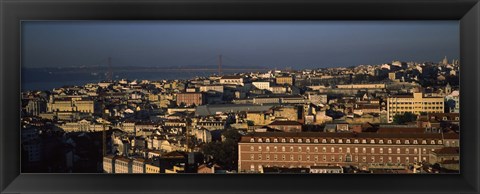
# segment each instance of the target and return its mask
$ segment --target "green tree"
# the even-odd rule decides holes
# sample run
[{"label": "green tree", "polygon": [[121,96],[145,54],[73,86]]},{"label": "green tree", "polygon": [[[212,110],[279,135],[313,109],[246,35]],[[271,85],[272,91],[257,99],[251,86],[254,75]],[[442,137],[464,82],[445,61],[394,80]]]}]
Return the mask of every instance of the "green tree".
[{"label": "green tree", "polygon": [[224,167],[228,170],[237,170],[238,166],[238,142],[240,141],[241,135],[236,130],[230,129],[223,132],[222,135],[225,139],[222,141],[217,141],[206,144],[202,147],[202,151],[206,158],[210,159],[215,162]]},{"label": "green tree", "polygon": [[404,124],[409,122],[416,121],[418,116],[410,112],[406,112],[403,114],[398,114],[393,117],[393,122],[397,124]]}]

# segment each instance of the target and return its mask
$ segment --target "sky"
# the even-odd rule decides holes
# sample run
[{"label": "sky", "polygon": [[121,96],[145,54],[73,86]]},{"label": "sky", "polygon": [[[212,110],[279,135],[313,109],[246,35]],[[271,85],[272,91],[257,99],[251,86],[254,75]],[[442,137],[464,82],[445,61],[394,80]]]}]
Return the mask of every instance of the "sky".
[{"label": "sky", "polygon": [[449,60],[459,58],[459,21],[454,21],[24,21],[22,25],[22,67],[42,67],[95,66],[107,64],[107,58],[112,57],[112,66],[178,66],[217,65],[217,55],[222,55],[222,65],[227,66],[255,66],[271,68],[316,68],[390,63],[395,60],[424,62],[429,61],[437,62],[447,56]]}]

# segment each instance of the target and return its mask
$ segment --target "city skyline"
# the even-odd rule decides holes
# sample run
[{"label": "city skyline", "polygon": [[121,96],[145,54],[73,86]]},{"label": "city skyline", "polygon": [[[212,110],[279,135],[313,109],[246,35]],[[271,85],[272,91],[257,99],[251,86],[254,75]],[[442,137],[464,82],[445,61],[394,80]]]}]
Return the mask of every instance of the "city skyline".
[{"label": "city skyline", "polygon": [[113,66],[188,66],[217,65],[216,58],[220,53],[226,56],[223,65],[228,66],[248,65],[269,68],[317,68],[389,63],[393,60],[412,61],[438,61],[446,56],[450,59],[459,59],[459,33],[457,21],[391,21],[387,22],[353,21],[130,21],[126,22],[102,21],[80,21],[74,22],[46,21],[44,22],[23,22],[22,27],[22,55],[23,67],[48,67],[91,66],[104,65],[107,57],[115,58]]}]

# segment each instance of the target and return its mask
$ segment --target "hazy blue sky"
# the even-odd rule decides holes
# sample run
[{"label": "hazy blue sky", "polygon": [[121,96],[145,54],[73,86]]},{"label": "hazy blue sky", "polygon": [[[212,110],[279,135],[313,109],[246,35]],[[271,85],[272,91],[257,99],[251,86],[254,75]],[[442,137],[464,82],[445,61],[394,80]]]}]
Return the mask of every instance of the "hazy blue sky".
[{"label": "hazy blue sky", "polygon": [[440,61],[445,55],[450,59],[459,57],[459,21],[70,21],[66,22],[56,21],[44,22],[30,21],[22,23],[22,63],[26,67],[69,66],[92,66],[106,64],[106,59],[111,55],[113,66],[169,66],[192,65],[216,65],[215,57],[221,53],[224,57],[224,65],[252,65],[282,68],[286,67],[307,68],[389,63],[393,60],[412,61]]}]

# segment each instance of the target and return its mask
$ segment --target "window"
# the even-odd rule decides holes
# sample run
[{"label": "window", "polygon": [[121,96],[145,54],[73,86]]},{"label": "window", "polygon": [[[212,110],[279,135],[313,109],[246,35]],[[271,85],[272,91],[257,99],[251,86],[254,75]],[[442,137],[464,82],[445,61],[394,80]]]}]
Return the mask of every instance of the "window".
[{"label": "window", "polygon": [[310,161],[310,155],[307,155],[306,158],[307,161]]},{"label": "window", "polygon": [[414,154],[418,154],[418,151],[416,147],[414,150]]},{"label": "window", "polygon": [[331,156],[331,161],[334,162],[335,161],[335,157],[333,156]]},{"label": "window", "polygon": [[262,154],[258,154],[258,160],[262,160]]},{"label": "window", "polygon": [[358,148],[355,148],[355,153],[358,153]]},{"label": "window", "polygon": [[413,144],[418,144],[418,142],[419,141],[415,140],[414,139]]},{"label": "window", "polygon": [[379,140],[379,144],[383,144],[384,143],[383,140]]},{"label": "window", "polygon": [[293,161],[294,160],[294,156],[292,155],[290,155],[290,160]]},{"label": "window", "polygon": [[372,144],[375,144],[375,140],[371,139],[373,140],[370,140],[371,145]]},{"label": "window", "polygon": [[401,141],[400,140],[396,140],[396,144],[401,144]]},{"label": "window", "polygon": [[322,147],[322,152],[325,153],[326,151],[326,147]]},{"label": "window", "polygon": [[343,141],[344,140],[340,139],[339,138],[338,143],[343,143]]},{"label": "window", "polygon": [[310,147],[307,147],[306,150],[306,152],[310,152]]},{"label": "window", "polygon": [[390,148],[388,148],[388,154],[391,154],[392,153],[392,149]]},{"label": "window", "polygon": [[359,142],[356,138],[354,141],[355,144],[359,143]]},{"label": "window", "polygon": [[315,161],[318,161],[318,155],[315,155],[314,157]]},{"label": "window", "polygon": [[254,142],[254,138],[252,138],[251,137],[250,142]]},{"label": "window", "polygon": [[400,154],[401,153],[400,148],[397,148],[397,154]]},{"label": "window", "polygon": [[282,138],[281,142],[282,140],[282,143],[286,143],[286,139]]},{"label": "window", "polygon": [[393,141],[389,140],[388,139],[387,144],[392,144],[392,142]]},{"label": "window", "polygon": [[262,152],[260,151],[262,151],[262,147],[260,146],[258,146],[258,151]]},{"label": "window", "polygon": [[331,143],[333,144],[334,142],[335,144],[335,140],[333,139],[331,139],[330,142]]},{"label": "window", "polygon": [[268,137],[265,141],[266,143],[270,143],[270,139]]},{"label": "window", "polygon": [[327,143],[326,139],[322,139],[322,143]]},{"label": "window", "polygon": [[268,153],[266,156],[266,160],[270,160],[270,155]]},{"label": "window", "polygon": [[278,148],[277,150],[277,146],[274,146],[274,152],[277,152]]},{"label": "window", "polygon": [[379,159],[380,163],[383,163],[383,157],[382,155]]},{"label": "window", "polygon": [[401,161],[400,157],[397,157],[397,163],[401,163]]},{"label": "window", "polygon": [[294,143],[294,139],[290,139],[289,141],[290,143]]},{"label": "window", "polygon": [[388,157],[388,163],[392,163],[392,157]]},{"label": "window", "polygon": [[278,160],[278,158],[276,154],[274,156],[274,160]]},{"label": "window", "polygon": [[371,163],[375,163],[375,157],[373,155],[371,158]]},{"label": "window", "polygon": [[371,148],[371,153],[374,154],[375,152],[375,148]]},{"label": "window", "polygon": [[414,163],[417,163],[418,162],[418,158],[416,157],[414,157]]},{"label": "window", "polygon": [[405,151],[406,154],[409,154],[409,148],[406,148]]},{"label": "window", "polygon": [[274,143],[277,143],[279,141],[277,140],[279,139],[275,138],[273,139]]},{"label": "window", "polygon": [[254,151],[254,146],[250,146],[250,151]]},{"label": "window", "polygon": [[346,151],[348,153],[350,153],[350,148],[347,148]]},{"label": "window", "polygon": [[343,156],[340,155],[339,158],[339,162],[342,162],[343,160]]},{"label": "window", "polygon": [[298,152],[302,152],[302,147],[298,147]]},{"label": "window", "polygon": [[362,144],[366,144],[367,143],[365,139],[363,139],[362,142]]},{"label": "window", "polygon": [[291,153],[292,151],[293,153],[294,149],[291,145],[290,150]]},{"label": "window", "polygon": [[432,139],[430,144],[435,144],[435,141],[433,140]]},{"label": "window", "polygon": [[298,155],[298,161],[302,161],[302,155]]},{"label": "window", "polygon": [[405,140],[405,144],[410,144],[409,140]]},{"label": "window", "polygon": [[284,155],[282,155],[282,160],[285,161],[286,160],[286,156]]},{"label": "window", "polygon": [[262,139],[260,137],[257,141],[257,142],[262,143]]},{"label": "window", "polygon": [[363,156],[362,158],[362,162],[366,162],[366,156]]},{"label": "window", "polygon": [[422,144],[427,144],[426,140],[422,140]]},{"label": "window", "polygon": [[250,156],[250,160],[254,160],[254,154],[251,154]]},{"label": "window", "polygon": [[340,147],[339,149],[339,153],[342,153],[343,152],[343,148]]},{"label": "window", "polygon": [[335,148],[333,147],[331,147],[331,153],[334,153],[335,152]]},{"label": "window", "polygon": [[285,148],[286,147],[282,146],[282,152],[285,152]]},{"label": "window", "polygon": [[423,154],[426,154],[427,152],[425,148],[423,148],[422,151]]},{"label": "window", "polygon": [[266,146],[266,151],[269,152],[270,152],[270,147],[268,146]]},{"label": "window", "polygon": [[306,139],[306,143],[310,143],[310,139]]},{"label": "window", "polygon": [[351,143],[349,138],[348,140],[347,138],[346,143]]},{"label": "window", "polygon": [[316,152],[318,152],[318,147],[315,147],[314,150]]},{"label": "window", "polygon": [[318,143],[318,139],[314,139],[314,143]]},{"label": "window", "polygon": [[383,148],[379,148],[380,155],[381,154],[383,154]]},{"label": "window", "polygon": [[358,162],[358,156],[355,156],[355,162]]},{"label": "window", "polygon": [[366,148],[362,148],[362,153],[366,154],[364,153],[366,153]]},{"label": "window", "polygon": [[298,139],[297,141],[298,143],[302,143],[302,139]]}]

